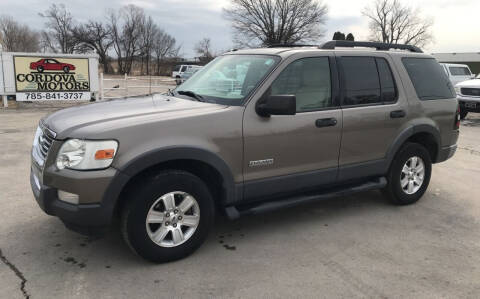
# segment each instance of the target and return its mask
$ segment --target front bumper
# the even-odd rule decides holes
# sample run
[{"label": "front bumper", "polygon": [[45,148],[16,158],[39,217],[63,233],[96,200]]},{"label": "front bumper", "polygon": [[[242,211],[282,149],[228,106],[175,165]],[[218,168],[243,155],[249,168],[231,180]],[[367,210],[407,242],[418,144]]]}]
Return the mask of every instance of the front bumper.
[{"label": "front bumper", "polygon": [[[67,227],[75,231],[86,234],[94,234],[103,232],[109,227],[112,221],[114,209],[114,204],[107,204],[113,202],[102,200],[116,194],[108,194],[111,180],[119,172],[112,168],[100,171],[79,172],[77,171],[62,171],[62,176],[58,173],[50,173],[46,170],[42,173],[41,169],[34,163],[32,163],[30,177],[30,181],[33,194],[40,208],[47,214],[58,217],[65,223]],[[80,204],[73,204],[62,201],[58,198],[58,189],[79,195]]]}]

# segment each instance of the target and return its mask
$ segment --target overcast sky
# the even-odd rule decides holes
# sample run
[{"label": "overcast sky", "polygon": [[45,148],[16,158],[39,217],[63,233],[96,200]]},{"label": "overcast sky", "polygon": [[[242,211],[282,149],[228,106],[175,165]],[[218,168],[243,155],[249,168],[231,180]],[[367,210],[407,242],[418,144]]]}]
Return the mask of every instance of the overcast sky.
[{"label": "overcast sky", "polygon": [[[18,21],[27,23],[34,29],[42,29],[44,21],[37,13],[43,11],[52,3],[64,3],[79,22],[92,18],[101,19],[107,9],[116,8],[128,4],[134,4],[145,9],[147,14],[151,15],[158,24],[177,39],[182,46],[182,53],[187,57],[194,57],[193,50],[195,42],[204,37],[210,37],[215,51],[225,50],[232,47],[232,36],[229,24],[222,16],[222,8],[228,6],[230,0],[80,0],[61,1],[49,0],[0,0],[0,14],[7,14],[16,17]],[[436,41],[426,49],[427,52],[480,52],[480,23],[478,19],[480,15],[480,0],[402,0],[406,3],[419,8],[423,16],[432,17],[434,21],[433,33]],[[325,39],[330,39],[336,30],[346,33],[352,32],[357,40],[366,40],[368,36],[368,22],[361,14],[362,9],[367,5],[371,4],[374,0],[333,0],[324,2],[328,4],[329,10]]]}]

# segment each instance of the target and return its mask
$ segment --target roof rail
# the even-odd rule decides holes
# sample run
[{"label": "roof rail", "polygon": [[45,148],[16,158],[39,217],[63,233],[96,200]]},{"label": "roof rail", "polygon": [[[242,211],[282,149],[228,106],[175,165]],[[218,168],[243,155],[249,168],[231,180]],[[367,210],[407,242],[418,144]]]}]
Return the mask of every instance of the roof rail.
[{"label": "roof rail", "polygon": [[274,44],[270,45],[266,48],[270,48],[285,47],[318,47],[318,45],[299,44]]},{"label": "roof rail", "polygon": [[338,47],[366,47],[375,48],[378,50],[388,50],[393,49],[408,50],[415,53],[424,53],[421,49],[415,46],[402,44],[392,44],[376,42],[361,42],[351,41],[337,40],[333,40],[325,43],[318,48],[323,49],[328,49],[332,50]]}]

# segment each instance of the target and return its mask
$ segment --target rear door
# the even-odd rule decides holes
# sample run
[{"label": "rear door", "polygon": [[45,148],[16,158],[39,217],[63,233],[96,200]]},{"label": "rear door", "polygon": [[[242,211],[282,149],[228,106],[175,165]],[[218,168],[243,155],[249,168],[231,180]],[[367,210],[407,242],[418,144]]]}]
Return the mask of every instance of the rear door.
[{"label": "rear door", "polygon": [[339,65],[340,81],[340,93],[343,116],[343,130],[339,161],[339,180],[343,181],[382,173],[384,165],[384,159],[398,128],[405,119],[407,100],[399,101],[399,94],[392,66],[393,64],[389,55],[379,53],[373,56],[366,53],[354,53],[337,55],[337,65]]}]

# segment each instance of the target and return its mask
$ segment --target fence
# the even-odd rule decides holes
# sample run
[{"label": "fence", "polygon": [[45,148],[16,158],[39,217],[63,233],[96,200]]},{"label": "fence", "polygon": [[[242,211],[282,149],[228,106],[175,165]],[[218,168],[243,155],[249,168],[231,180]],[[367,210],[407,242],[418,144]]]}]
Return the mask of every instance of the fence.
[{"label": "fence", "polygon": [[126,74],[122,77],[114,77],[104,78],[104,74],[100,72],[100,100],[143,95],[151,94],[155,92],[165,92],[169,89],[175,87],[175,79],[166,77],[154,76],[133,76],[131,77]]}]

